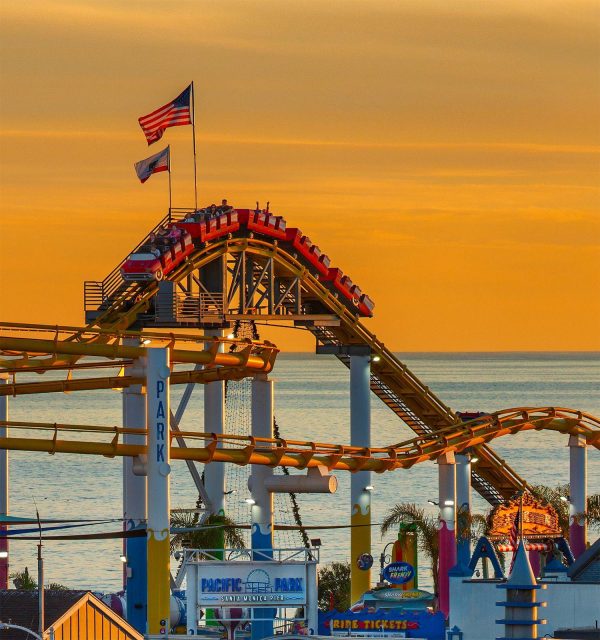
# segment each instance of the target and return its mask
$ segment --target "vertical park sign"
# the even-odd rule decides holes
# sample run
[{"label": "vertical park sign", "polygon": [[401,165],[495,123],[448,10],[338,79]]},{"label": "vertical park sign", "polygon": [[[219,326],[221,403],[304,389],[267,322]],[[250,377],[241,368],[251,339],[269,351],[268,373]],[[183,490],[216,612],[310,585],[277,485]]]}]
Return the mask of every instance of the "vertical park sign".
[{"label": "vertical park sign", "polygon": [[147,468],[147,491],[148,515],[147,538],[148,570],[148,593],[147,634],[164,635],[168,633],[170,613],[170,595],[169,566],[170,562],[169,533],[170,427],[170,390],[169,386],[170,368],[170,350],[166,348],[147,348],[147,425],[148,429]]}]

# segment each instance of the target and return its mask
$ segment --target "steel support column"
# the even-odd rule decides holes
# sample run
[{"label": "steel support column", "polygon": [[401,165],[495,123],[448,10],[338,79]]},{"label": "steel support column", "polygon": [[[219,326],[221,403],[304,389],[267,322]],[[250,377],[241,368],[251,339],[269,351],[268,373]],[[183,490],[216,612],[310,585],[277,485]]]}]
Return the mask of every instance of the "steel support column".
[{"label": "steel support column", "polygon": [[587,525],[585,516],[587,512],[587,454],[585,437],[580,435],[571,435],[568,444],[570,452],[570,487],[569,510],[570,519],[569,534],[569,540],[571,548],[576,559],[585,551],[587,542]]},{"label": "steel support column", "polygon": [[[126,596],[126,619],[139,633],[144,633],[146,628],[147,590],[147,560],[146,537],[124,538],[123,550],[126,559],[124,581]],[[146,476],[134,473],[134,458],[126,456],[123,460],[123,517],[125,531],[145,529],[147,516]],[[146,388],[142,385],[133,385],[123,390],[122,398],[124,427],[146,430]],[[126,375],[137,376],[145,376],[145,358],[138,358],[126,369]],[[124,444],[146,445],[146,435],[124,434],[123,438]],[[137,346],[139,341],[129,341],[130,346]]]},{"label": "steel support column", "polygon": [[[267,479],[273,476],[273,467],[261,465],[253,465],[251,473],[251,487],[253,503],[251,509],[251,545],[254,552],[253,559],[259,561],[272,559],[273,537],[273,494],[267,490],[265,484]],[[258,374],[252,381],[252,413],[251,424],[253,437],[273,438],[274,390],[274,383],[264,374]],[[273,618],[275,614],[275,609],[267,608],[257,609],[253,609],[252,640],[259,640],[273,634]]]},{"label": "steel support column", "polygon": [[439,598],[439,608],[447,617],[449,613],[449,572],[456,563],[456,538],[455,531],[456,509],[456,469],[454,453],[450,452],[441,455],[436,462],[438,466],[439,488],[439,570],[438,578]]},{"label": "steel support column", "polygon": [[148,577],[147,584],[147,634],[166,635],[169,629],[170,609],[170,571],[169,524],[170,506],[169,486],[170,474],[170,440],[169,433],[170,421],[169,348],[147,348],[147,412],[148,434],[147,487],[148,532],[147,537]]},{"label": "steel support column", "polygon": [[[357,562],[361,555],[371,553],[371,490],[366,488],[371,486],[371,473],[367,471],[359,471],[351,475],[351,551],[350,555],[351,569],[351,603],[356,602],[364,593],[370,589],[371,581],[371,569],[360,569]],[[370,355],[354,355],[350,354],[350,432],[352,446],[370,447]]]},{"label": "steel support column", "polygon": [[470,532],[471,506],[471,454],[455,454],[456,468],[456,514],[457,560],[458,564],[468,568],[471,554]]},{"label": "steel support column", "polygon": [[[8,515],[9,501],[9,471],[8,450],[2,449],[0,452],[0,516]],[[8,538],[0,539],[0,589],[4,590],[8,588],[9,564],[9,559],[8,555],[9,549]],[[8,421],[8,396],[0,396],[0,420]],[[4,385],[8,383],[8,374],[4,373],[0,373],[0,385]],[[8,427],[0,427],[0,439],[8,436]],[[0,532],[4,533],[9,528],[5,525],[0,525]]]},{"label": "steel support column", "polygon": [[[225,380],[211,382],[204,385],[204,432],[209,433],[224,433],[225,427]],[[204,485],[212,505],[213,513],[222,515],[224,511],[225,473],[225,463],[213,462],[205,465],[204,478]],[[205,334],[219,337],[223,337],[223,330],[218,329],[214,330],[206,330]],[[223,352],[225,346],[221,343],[218,351]],[[211,343],[207,342],[204,348],[210,348]]]}]

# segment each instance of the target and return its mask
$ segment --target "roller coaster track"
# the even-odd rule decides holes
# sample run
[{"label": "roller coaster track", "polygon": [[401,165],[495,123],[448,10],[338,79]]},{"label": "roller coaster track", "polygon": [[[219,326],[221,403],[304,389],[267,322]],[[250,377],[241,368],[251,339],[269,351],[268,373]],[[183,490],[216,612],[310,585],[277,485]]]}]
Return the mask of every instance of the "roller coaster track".
[{"label": "roller coaster track", "polygon": [[[199,248],[166,277],[171,281],[180,282],[195,270],[222,256],[243,251],[259,256],[271,258],[291,273],[301,278],[305,296],[320,302],[326,313],[335,314],[340,320],[339,326],[309,326],[318,343],[325,346],[342,348],[337,357],[344,365],[349,366],[350,357],[343,352],[344,347],[361,345],[368,348],[373,356],[370,385],[374,394],[399,417],[421,438],[460,424],[460,418],[426,386],[373,334],[360,322],[358,316],[339,300],[336,295],[319,280],[316,275],[285,243],[268,238],[260,239],[247,233],[208,243]],[[98,308],[99,315],[91,325],[117,330],[126,330],[147,312],[159,288],[156,282],[136,284],[132,287],[120,279],[118,265],[104,281],[104,298]],[[513,496],[515,492],[527,487],[527,483],[485,444],[473,444],[479,463],[473,473],[473,488],[493,506]],[[154,230],[164,223],[165,218]]]},{"label": "roller coaster track", "polygon": [[[241,465],[252,464],[291,467],[303,469],[319,466],[353,472],[361,470],[368,470],[380,473],[402,468],[406,469],[423,462],[433,460],[446,452],[459,452],[504,436],[530,430],[545,430],[568,434],[583,436],[588,445],[600,449],[600,420],[592,415],[565,408],[514,408],[492,414],[444,429],[436,433],[418,437],[383,448],[363,448],[345,445],[284,439],[271,439],[248,436],[180,431],[170,433],[172,438],[183,437],[188,443],[187,448],[171,446],[171,459],[204,462],[226,462]],[[12,450],[43,451],[50,453],[70,453],[109,456],[135,456],[147,453],[145,445],[121,444],[118,439],[129,433],[141,434],[144,430],[115,427],[8,421],[0,421],[0,426],[10,427],[11,436],[0,438],[0,448]],[[111,437],[109,441],[84,441],[79,438],[82,433]],[[13,432],[32,431],[48,434],[46,438],[13,436]],[[68,440],[63,437],[69,434],[78,434],[77,439]],[[204,446],[192,446],[199,440]]]},{"label": "roller coaster track", "polygon": [[[110,329],[89,327],[85,328],[0,322],[0,371],[10,372],[23,371],[43,371],[55,368],[77,368],[77,360],[84,356],[97,356],[110,359],[121,358],[131,359],[143,357],[147,354],[143,345],[152,342],[170,347],[171,362],[192,364],[243,370],[271,372],[278,350],[272,343],[241,339],[156,332],[116,331]],[[236,351],[225,350],[221,353],[221,346],[238,346]],[[205,348],[197,349],[200,342]],[[215,380],[221,374],[216,372]],[[130,343],[124,344],[127,339]]]}]

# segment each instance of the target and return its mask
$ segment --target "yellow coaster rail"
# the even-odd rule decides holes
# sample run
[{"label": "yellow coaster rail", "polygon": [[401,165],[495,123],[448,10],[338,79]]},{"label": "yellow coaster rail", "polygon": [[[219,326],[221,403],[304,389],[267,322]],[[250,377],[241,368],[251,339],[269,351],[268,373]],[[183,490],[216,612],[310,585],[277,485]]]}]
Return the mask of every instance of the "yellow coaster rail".
[{"label": "yellow coaster rail", "polygon": [[[171,432],[171,438],[184,437],[187,442],[201,441],[204,446],[171,447],[171,459],[176,460],[191,460],[199,462],[226,462],[242,465],[253,464],[291,467],[302,469],[323,465],[330,470],[358,471],[368,470],[380,473],[401,468],[406,469],[423,462],[434,460],[441,455],[451,451],[458,452],[503,436],[531,430],[545,430],[584,436],[588,445],[600,449],[600,419],[589,414],[566,408],[515,408],[505,410],[442,430],[438,433],[419,437],[387,447],[364,448],[346,445],[285,439],[272,439],[226,434],[203,433],[186,431]],[[137,429],[88,425],[10,421],[0,421],[0,426],[9,427],[11,431],[41,431],[52,435],[46,438],[14,436],[0,438],[0,448],[25,451],[42,451],[50,454],[68,453],[109,456],[135,456],[147,453],[145,445],[128,445],[118,441],[122,435],[129,433],[144,434],[145,430]],[[71,433],[86,433],[110,436],[110,442],[71,440],[58,438]]]},{"label": "yellow coaster rail", "polygon": [[[171,348],[171,362],[176,363],[187,363],[211,366],[239,367],[268,373],[272,370],[278,351],[277,347],[268,341],[259,342],[246,339],[225,338],[174,333],[156,332],[123,331],[89,327],[71,327],[44,325],[31,325],[2,322],[0,326],[0,368],[9,371],[32,367],[64,365],[74,364],[81,356],[98,356],[113,359],[120,358],[131,359],[143,357],[145,353],[144,343],[151,342],[167,343]],[[54,332],[54,336],[44,338],[15,335],[23,333],[36,334]],[[127,338],[139,340],[140,347],[121,344]],[[237,351],[219,351],[222,344],[239,347]],[[49,359],[39,358],[39,354],[50,355]],[[197,350],[190,347],[199,344],[203,347]],[[187,348],[177,348],[178,343],[183,343]],[[67,356],[62,359],[57,356]]]}]

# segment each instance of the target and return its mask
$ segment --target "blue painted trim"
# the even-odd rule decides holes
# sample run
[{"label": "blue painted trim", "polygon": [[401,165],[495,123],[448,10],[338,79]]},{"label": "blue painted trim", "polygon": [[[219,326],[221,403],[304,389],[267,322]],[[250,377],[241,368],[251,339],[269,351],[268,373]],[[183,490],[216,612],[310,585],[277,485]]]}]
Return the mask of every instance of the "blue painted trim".
[{"label": "blue painted trim", "polygon": [[509,584],[505,583],[503,584],[496,585],[496,589],[497,588],[512,590],[532,590],[539,589],[543,588],[543,585],[521,585]]},{"label": "blue painted trim", "polygon": [[472,576],[475,571],[476,566],[479,560],[484,557],[489,559],[494,569],[494,577],[497,579],[504,579],[505,575],[502,569],[497,555],[493,545],[486,536],[482,536],[477,542],[475,546],[474,551],[468,566]]},{"label": "blue painted trim", "polygon": [[[131,572],[131,577],[126,577],[126,619],[137,631],[143,634],[146,632],[147,612],[147,537],[138,537],[126,538],[126,550],[127,566]],[[133,529],[145,529],[145,523]]]},{"label": "blue painted trim", "polygon": [[496,606],[510,607],[515,608],[528,608],[543,607],[546,603],[533,602],[529,603],[525,602],[513,602],[504,601],[500,602],[495,602]]},{"label": "blue painted trim", "polygon": [[574,556],[567,540],[563,537],[560,537],[555,543],[558,550],[562,552],[566,560],[569,567],[574,564],[575,560]]},{"label": "blue painted trim", "polygon": [[466,577],[470,578],[473,574],[473,572],[468,565],[463,563],[464,562],[460,562],[448,571],[448,575],[452,577]]}]

